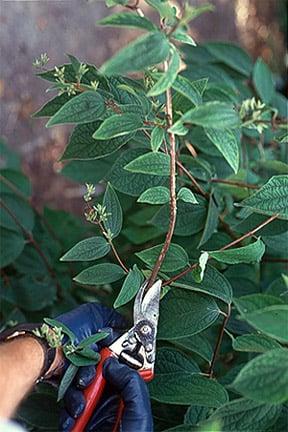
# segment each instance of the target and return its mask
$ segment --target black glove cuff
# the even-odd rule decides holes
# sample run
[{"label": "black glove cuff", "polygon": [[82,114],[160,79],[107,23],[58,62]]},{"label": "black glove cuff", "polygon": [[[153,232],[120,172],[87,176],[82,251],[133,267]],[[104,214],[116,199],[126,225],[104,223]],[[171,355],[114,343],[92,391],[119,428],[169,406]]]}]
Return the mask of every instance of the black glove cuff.
[{"label": "black glove cuff", "polygon": [[20,324],[10,329],[8,329],[0,333],[0,343],[4,343],[12,340],[19,337],[32,337],[38,341],[41,346],[43,350],[44,356],[44,361],[42,369],[39,378],[37,379],[37,383],[43,381],[53,362],[55,358],[56,354],[56,348],[51,347],[48,342],[45,338],[41,338],[35,335],[33,331],[41,327],[41,323],[23,323],[25,324]]}]

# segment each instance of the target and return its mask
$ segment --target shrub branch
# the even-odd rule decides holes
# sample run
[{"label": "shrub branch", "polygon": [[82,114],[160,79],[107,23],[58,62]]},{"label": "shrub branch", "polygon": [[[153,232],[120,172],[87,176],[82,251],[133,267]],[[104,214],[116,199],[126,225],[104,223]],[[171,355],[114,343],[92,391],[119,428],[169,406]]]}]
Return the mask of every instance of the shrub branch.
[{"label": "shrub branch", "polygon": [[231,313],[231,304],[228,304],[228,307],[227,314],[225,314],[222,324],[220,329],[215,347],[210,365],[208,373],[210,379],[211,377],[212,379],[216,360],[217,360],[222,341],[227,323],[228,323]]},{"label": "shrub branch", "polygon": [[[220,251],[223,251],[242,242],[243,240],[252,236],[261,229],[276,219],[279,215],[278,213],[271,216],[252,230],[251,230],[239,238],[227,244],[221,248],[220,247]],[[168,280],[163,283],[163,286],[168,285],[175,281],[184,276],[194,269],[198,266],[198,263],[195,263],[190,266]]]},{"label": "shrub branch", "polygon": [[[175,136],[172,132],[168,132],[169,142],[170,146],[169,150],[170,158],[170,209],[169,224],[168,231],[166,235],[165,241],[159,255],[157,260],[153,268],[147,287],[148,289],[152,286],[156,279],[159,271],[164,260],[171,243],[173,234],[175,229],[177,209],[176,192],[176,141]],[[166,112],[167,124],[168,128],[172,127],[173,122],[172,99],[172,95],[170,87],[166,92]],[[168,63],[166,60],[164,63],[164,73],[167,72],[168,67]]]},{"label": "shrub branch", "polygon": [[[107,233],[103,225],[99,219],[95,218],[95,220],[89,220],[89,222],[93,224],[98,226],[104,238],[106,239],[110,246],[115,257],[115,258],[124,271],[128,274],[129,270],[124,263],[119,254],[112,240],[108,234]],[[94,212],[93,208],[91,207],[89,203],[86,203],[88,211],[88,213],[90,212]]]},{"label": "shrub branch", "polygon": [[2,199],[0,199],[0,203],[1,205],[19,227],[21,229],[27,240],[34,248],[42,260],[48,271],[50,275],[54,280],[56,285],[57,291],[57,295],[58,299],[62,299],[63,297],[61,291],[61,287],[57,279],[57,276],[50,264],[46,256],[38,243],[35,239],[32,233],[26,229],[9,207],[8,207]]}]

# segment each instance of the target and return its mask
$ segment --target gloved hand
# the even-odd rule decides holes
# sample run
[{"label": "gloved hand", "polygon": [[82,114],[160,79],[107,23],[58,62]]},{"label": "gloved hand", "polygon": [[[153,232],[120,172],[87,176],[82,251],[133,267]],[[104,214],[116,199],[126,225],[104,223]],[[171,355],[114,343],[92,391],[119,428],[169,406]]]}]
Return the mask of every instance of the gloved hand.
[{"label": "gloved hand", "polygon": [[[105,362],[103,368],[103,375],[107,382],[104,393],[99,402],[94,413],[87,426],[85,431],[111,432],[116,420],[120,397],[124,402],[125,407],[121,424],[121,432],[153,432],[153,425],[149,395],[146,385],[138,373],[126,365],[120,364],[116,358],[108,358]],[[116,339],[126,326],[124,319],[116,312],[98,304],[91,303],[83,305],[68,313],[56,318],[73,331],[76,336],[76,345],[85,338],[101,330],[107,331],[110,335],[93,347],[98,351],[104,346],[110,345]],[[60,420],[60,431],[67,432],[71,430],[75,423],[75,419],[83,412],[85,405],[84,395],[81,390],[88,386],[94,378],[96,370],[94,365],[80,368],[72,384],[64,396],[64,408],[61,413]]]}]

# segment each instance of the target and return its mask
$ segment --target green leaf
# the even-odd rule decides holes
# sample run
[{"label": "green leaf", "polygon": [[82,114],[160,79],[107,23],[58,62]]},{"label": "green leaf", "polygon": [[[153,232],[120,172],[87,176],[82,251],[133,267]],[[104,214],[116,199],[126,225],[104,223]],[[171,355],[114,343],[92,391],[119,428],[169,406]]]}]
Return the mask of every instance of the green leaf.
[{"label": "green leaf", "polygon": [[137,266],[138,265],[134,265],[132,270],[130,270],[123,283],[121,290],[116,299],[113,306],[115,308],[122,306],[132,300],[138,291],[143,281],[143,277]]},{"label": "green leaf", "polygon": [[60,401],[64,396],[68,388],[72,382],[78,370],[78,367],[72,364],[70,364],[64,374],[58,389],[58,394],[57,401]]},{"label": "green leaf", "polygon": [[165,137],[165,132],[164,128],[158,127],[154,127],[151,133],[151,148],[153,152],[157,152],[161,146]]},{"label": "green leaf", "polygon": [[240,121],[238,114],[231,104],[220,102],[215,101],[213,102],[207,102],[201,105],[195,107],[185,113],[169,130],[173,133],[174,129],[176,131],[179,124],[183,124],[190,123],[202,126],[208,128],[222,129],[225,128],[234,128],[238,126]]},{"label": "green leaf", "polygon": [[138,28],[150,31],[156,30],[157,28],[150,20],[144,17],[139,16],[133,13],[125,12],[119,12],[121,13],[116,13],[97,21],[97,25],[105,26],[122,27],[134,28]]},{"label": "green leaf", "polygon": [[287,303],[288,301],[288,276],[284,274],[283,274],[278,278],[276,279],[270,284],[265,292],[270,295],[280,298],[283,302]]},{"label": "green leaf", "polygon": [[159,378],[162,375],[178,374],[178,373],[182,375],[183,373],[188,375],[198,373],[200,372],[198,365],[190,358],[178,350],[174,348],[168,347],[162,347],[157,350],[156,362],[155,367],[155,379]]},{"label": "green leaf", "polygon": [[190,425],[196,426],[201,422],[206,419],[211,411],[212,410],[207,407],[199,406],[195,405],[191,405],[186,412],[184,418],[184,424],[192,426]]},{"label": "green leaf", "polygon": [[177,31],[173,32],[172,37],[179,42],[181,42],[185,44],[187,44],[191,46],[195,46],[197,45],[193,38],[188,34],[183,31],[182,31],[178,29]]},{"label": "green leaf", "polygon": [[176,339],[171,341],[174,345],[178,346],[188,351],[190,351],[196,353],[208,362],[210,363],[213,355],[213,351],[212,347],[207,339],[204,335],[200,334],[197,334],[192,336]]},{"label": "green leaf", "polygon": [[106,255],[107,255],[110,250],[110,246],[108,242],[102,237],[96,236],[97,237],[92,237],[83,240],[78,243],[74,246],[59,259],[62,261],[89,261],[101,258]]},{"label": "green leaf", "polygon": [[196,293],[181,289],[173,289],[162,299],[160,306],[160,314],[158,334],[158,339],[172,340],[187,337],[199,333],[215,322],[219,315],[219,309],[216,303],[212,298]]},{"label": "green leaf", "polygon": [[82,349],[78,352],[77,350],[77,354],[83,358],[83,357],[90,361],[90,364],[94,364],[94,365],[100,361],[101,357],[101,355],[97,352],[96,352],[91,348],[87,347]]},{"label": "green leaf", "polygon": [[269,429],[267,429],[267,432],[274,432],[285,431],[287,426],[287,421],[288,409],[287,404],[285,404],[279,407],[282,408],[281,412],[277,420],[274,424],[274,425],[269,427]]},{"label": "green leaf", "polygon": [[288,371],[287,367],[288,357],[288,350],[283,348],[269,351],[255,358],[246,364],[241,370],[232,384],[232,387],[246,397],[256,401],[277,404],[284,402],[288,400]]},{"label": "green leaf", "polygon": [[280,298],[264,294],[253,294],[234,299],[233,301],[243,318],[252,326],[263,333],[280,341],[286,343],[288,342],[287,317],[288,305],[285,305]]},{"label": "green leaf", "polygon": [[[23,173],[10,168],[5,169],[0,169],[0,179],[1,185],[0,187],[1,193],[8,193],[13,194],[16,192],[15,188],[20,192],[27,197],[30,197],[32,193],[32,189],[30,180]],[[4,159],[4,154],[3,157]]]},{"label": "green leaf", "polygon": [[[161,271],[166,272],[172,272],[181,269],[189,264],[189,259],[187,254],[185,250],[180,246],[176,244],[171,243],[162,265],[161,267]],[[163,244],[161,244],[145,250],[139,252],[135,255],[142,260],[146,264],[150,267],[153,267],[156,261],[163,246]]]},{"label": "green leaf", "polygon": [[164,204],[170,201],[170,192],[168,188],[166,187],[160,186],[156,186],[158,187],[150,188],[148,189],[141,194],[137,201],[138,202],[142,203],[155,204]]},{"label": "green leaf", "polygon": [[81,160],[102,158],[118,150],[134,137],[135,133],[129,133],[129,134],[106,140],[97,140],[93,138],[93,133],[99,128],[100,122],[94,122],[86,124],[82,124],[75,127],[71,136],[69,143],[64,152],[60,160],[74,159]]},{"label": "green leaf", "polygon": [[108,8],[113,7],[119,5],[124,5],[128,4],[129,0],[105,0],[105,3]]},{"label": "green leaf", "polygon": [[100,331],[99,332],[88,337],[81,341],[77,346],[77,350],[80,349],[88,347],[106,338],[109,334],[108,332]]},{"label": "green leaf", "polygon": [[257,191],[254,194],[247,198],[239,204],[240,206],[247,207],[257,213],[260,213],[268,215],[272,215],[278,213],[280,217],[284,219],[288,219],[288,175],[280,175],[278,176],[274,176]]},{"label": "green leaf", "polygon": [[[239,224],[233,225],[233,228],[236,232],[245,233],[255,228],[256,226],[261,225],[267,220],[267,216],[259,214],[254,213],[250,214],[250,210],[246,210],[249,211],[249,216],[241,222]],[[288,220],[276,219],[265,226],[258,231],[258,235],[265,236],[272,236],[284,233],[288,230]]]},{"label": "green leaf", "polygon": [[107,220],[104,220],[104,225],[106,230],[109,230],[113,238],[117,237],[122,229],[123,219],[122,209],[118,198],[116,193],[110,183],[108,183],[106,190],[104,195],[103,204],[106,208],[107,216]]},{"label": "green leaf", "polygon": [[[29,394],[17,409],[16,419],[25,425],[26,430],[32,429],[44,432],[45,431],[57,431],[59,422],[60,408],[59,404],[56,403],[54,392],[49,393],[46,389],[46,393],[42,391],[43,392],[34,392]],[[7,428],[3,425],[4,431],[1,432],[7,432]],[[36,387],[42,388],[43,384]]]},{"label": "green leaf", "polygon": [[48,318],[44,318],[43,321],[52,327],[61,328],[62,332],[67,335],[69,339],[71,342],[75,341],[76,337],[74,333],[63,323],[62,322],[55,319]]},{"label": "green leaf", "polygon": [[237,351],[250,352],[263,353],[272,349],[279,348],[281,347],[279,343],[271,338],[261,334],[247,334],[239,336],[235,339],[233,339],[232,343],[233,349]]},{"label": "green leaf", "polygon": [[114,161],[114,157],[109,157],[109,156],[100,160],[73,160],[67,163],[61,171],[61,175],[65,176],[74,181],[82,184],[87,183],[92,184],[96,184],[103,180],[108,171],[111,167],[111,163]]},{"label": "green leaf", "polygon": [[153,380],[149,385],[149,391],[152,399],[165,403],[172,404],[178,404],[182,405],[195,404],[211,407],[219,407],[228,401],[228,395],[225,389],[217,382],[196,374],[178,373],[174,374],[170,374],[156,375]]},{"label": "green leaf", "polygon": [[174,22],[175,18],[175,9],[168,3],[170,2],[165,2],[161,0],[145,0],[146,3],[153,8],[158,11],[159,14],[162,19],[164,18],[169,20],[169,22]]},{"label": "green leaf", "polygon": [[168,176],[170,175],[170,159],[169,155],[162,153],[151,152],[144,154],[133,160],[125,166],[125,170],[135,173],[150,174],[150,175],[163,176],[163,175]]},{"label": "green leaf", "polygon": [[255,262],[260,262],[263,255],[265,251],[265,246],[260,238],[255,242],[250,244],[250,245],[238,248],[233,249],[229,249],[222,251],[221,250],[217,251],[208,251],[209,255],[216,260],[228,264],[248,263]]},{"label": "green leaf", "polygon": [[[174,234],[177,235],[186,237],[186,236],[194,234],[198,232],[203,228],[205,224],[207,208],[206,207],[206,201],[202,197],[197,195],[196,198],[199,203],[200,204],[196,205],[190,203],[186,203],[182,201],[178,201],[178,207],[176,223]],[[151,223],[156,226],[160,229],[165,232],[168,228],[169,222],[169,205],[164,205],[155,215],[152,219]]]},{"label": "green leaf", "polygon": [[280,414],[281,410],[281,406],[270,405],[244,398],[240,398],[229,402],[216,410],[208,420],[219,419],[222,431],[237,432],[241,431],[245,432],[256,431],[265,431],[270,426],[274,424]]},{"label": "green leaf", "polygon": [[227,278],[221,273],[212,266],[208,265],[205,271],[203,279],[200,283],[195,282],[194,278],[191,272],[180,278],[171,285],[175,286],[189,290],[203,293],[218,298],[226,303],[230,304],[232,301],[232,288]]},{"label": "green leaf", "polygon": [[3,297],[13,304],[21,306],[21,309],[28,311],[39,311],[45,307],[51,305],[56,299],[56,288],[55,283],[50,276],[43,274],[36,273],[32,273],[33,269],[31,269],[31,274],[27,274],[19,278],[15,279],[16,282],[13,287],[6,287],[6,289],[3,293]]},{"label": "green leaf", "polygon": [[177,195],[177,198],[187,203],[196,204],[198,204],[198,202],[195,196],[191,190],[185,187],[182,187],[179,191]]},{"label": "green leaf", "polygon": [[224,157],[231,167],[236,174],[239,169],[240,156],[238,143],[236,133],[232,130],[226,129],[222,130],[214,128],[205,128],[205,133],[210,140],[217,148]]},{"label": "green leaf", "polygon": [[167,181],[167,177],[161,176],[150,175],[130,172],[123,168],[131,161],[144,154],[145,150],[138,148],[136,149],[131,149],[121,154],[120,156],[112,167],[110,172],[107,177],[115,189],[128,195],[138,196],[147,189],[153,187],[157,186],[162,185]]},{"label": "green leaf", "polygon": [[197,248],[199,248],[209,240],[216,230],[218,225],[218,220],[220,211],[220,207],[216,199],[216,195],[212,191],[210,195],[208,210],[207,216],[204,229],[199,243]]},{"label": "green leaf", "polygon": [[33,113],[32,117],[34,118],[49,117],[53,116],[59,109],[71,99],[76,96],[68,96],[67,92],[62,94],[50,100],[40,108],[37,112]]},{"label": "green leaf", "polygon": [[138,115],[130,113],[125,113],[120,115],[117,114],[107,118],[93,134],[93,138],[97,140],[106,140],[114,138],[123,136],[136,131],[143,126],[143,122],[142,118]]},{"label": "green leaf", "polygon": [[242,48],[237,45],[229,43],[223,42],[210,42],[205,44],[205,48],[219,61],[247,77],[249,77],[252,71],[253,64],[250,57]]},{"label": "green leaf", "polygon": [[[70,354],[65,353],[65,355],[69,361],[70,362],[75,366],[77,367],[90,366],[94,365],[98,363],[100,359],[100,354],[88,349],[82,350],[82,351],[70,353]],[[89,357],[89,353],[90,355],[92,357]],[[88,355],[83,355],[83,354],[87,354]]]},{"label": "green leaf", "polygon": [[202,95],[207,85],[208,79],[206,78],[196,81],[191,81],[188,79],[180,75],[178,75],[174,82],[172,86],[174,90],[175,90],[186,98],[190,100],[195,106],[200,105],[202,102]]},{"label": "green leaf", "polygon": [[153,86],[149,91],[147,95],[150,97],[154,96],[158,96],[163,93],[168,89],[171,87],[177,76],[178,71],[180,66],[181,59],[179,54],[176,48],[171,45],[171,51],[172,49],[171,57],[169,63],[168,69],[167,70]]},{"label": "green leaf", "polygon": [[101,68],[101,72],[106,75],[119,74],[135,71],[141,71],[147,68],[160,63],[166,59],[169,53],[169,42],[163,33],[157,32],[152,32],[137,39],[118,52],[118,53],[104,64]]},{"label": "green leaf", "polygon": [[158,237],[163,233],[157,228],[152,226],[144,226],[142,227],[130,225],[128,227],[123,229],[122,233],[132,244],[137,245],[141,245]]},{"label": "green leaf", "polygon": [[266,170],[274,172],[278,174],[288,174],[288,164],[278,160],[261,160],[259,161],[258,162],[258,166],[262,169],[266,171]]},{"label": "green leaf", "polygon": [[269,336],[273,337],[281,342],[287,343],[288,341],[287,317],[288,311],[288,305],[276,305],[272,306],[269,306],[254,312],[250,313],[245,313],[244,317],[247,322],[255,328]]},{"label": "green leaf", "polygon": [[0,250],[0,267],[2,268],[14,262],[18,256],[22,253],[23,249],[24,249],[25,243],[23,236],[20,232],[14,231],[0,227],[0,241],[1,245]]},{"label": "green leaf", "polygon": [[183,18],[181,19],[181,23],[183,24],[187,24],[192,20],[196,19],[196,18],[204,13],[209,12],[213,12],[215,8],[214,4],[208,3],[207,3],[197,7],[191,6],[188,4],[185,9],[185,13]]},{"label": "green leaf", "polygon": [[255,87],[257,92],[261,99],[265,104],[269,104],[274,96],[274,84],[272,74],[267,65],[263,61],[262,59],[258,58],[255,64],[253,71],[253,83]]},{"label": "green leaf", "polygon": [[105,105],[104,101],[102,97],[99,93],[91,91],[86,91],[70,100],[57,111],[55,115],[50,119],[46,125],[46,127],[50,127],[56,125],[68,123],[89,123],[94,121],[100,118],[105,111]]},{"label": "green leaf", "polygon": [[88,285],[99,285],[108,284],[116,281],[124,277],[125,273],[123,269],[119,266],[115,264],[107,263],[95,265],[84,270],[75,277],[74,276],[73,280],[81,284]]},{"label": "green leaf", "polygon": [[14,231],[23,232],[19,226],[15,221],[11,214],[13,214],[21,224],[27,231],[31,232],[34,226],[35,219],[33,210],[27,200],[10,193],[1,193],[0,204],[2,201],[9,210],[7,211],[1,203],[0,222],[0,226],[1,226]]},{"label": "green leaf", "polygon": [[274,296],[260,293],[262,294],[252,294],[243,296],[238,298],[234,298],[233,301],[241,314],[251,313],[259,310],[269,306],[280,305],[284,305],[283,301],[279,298]]}]

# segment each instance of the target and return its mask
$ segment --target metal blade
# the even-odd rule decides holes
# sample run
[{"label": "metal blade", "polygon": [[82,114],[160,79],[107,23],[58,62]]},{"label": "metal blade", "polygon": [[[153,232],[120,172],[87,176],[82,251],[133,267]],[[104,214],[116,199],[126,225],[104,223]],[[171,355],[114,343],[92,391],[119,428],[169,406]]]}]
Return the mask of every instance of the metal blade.
[{"label": "metal blade", "polygon": [[157,327],[159,312],[159,306],[162,281],[158,280],[151,286],[144,296],[145,289],[147,285],[147,281],[142,285],[137,294],[134,305],[134,324],[144,319],[151,321]]}]

